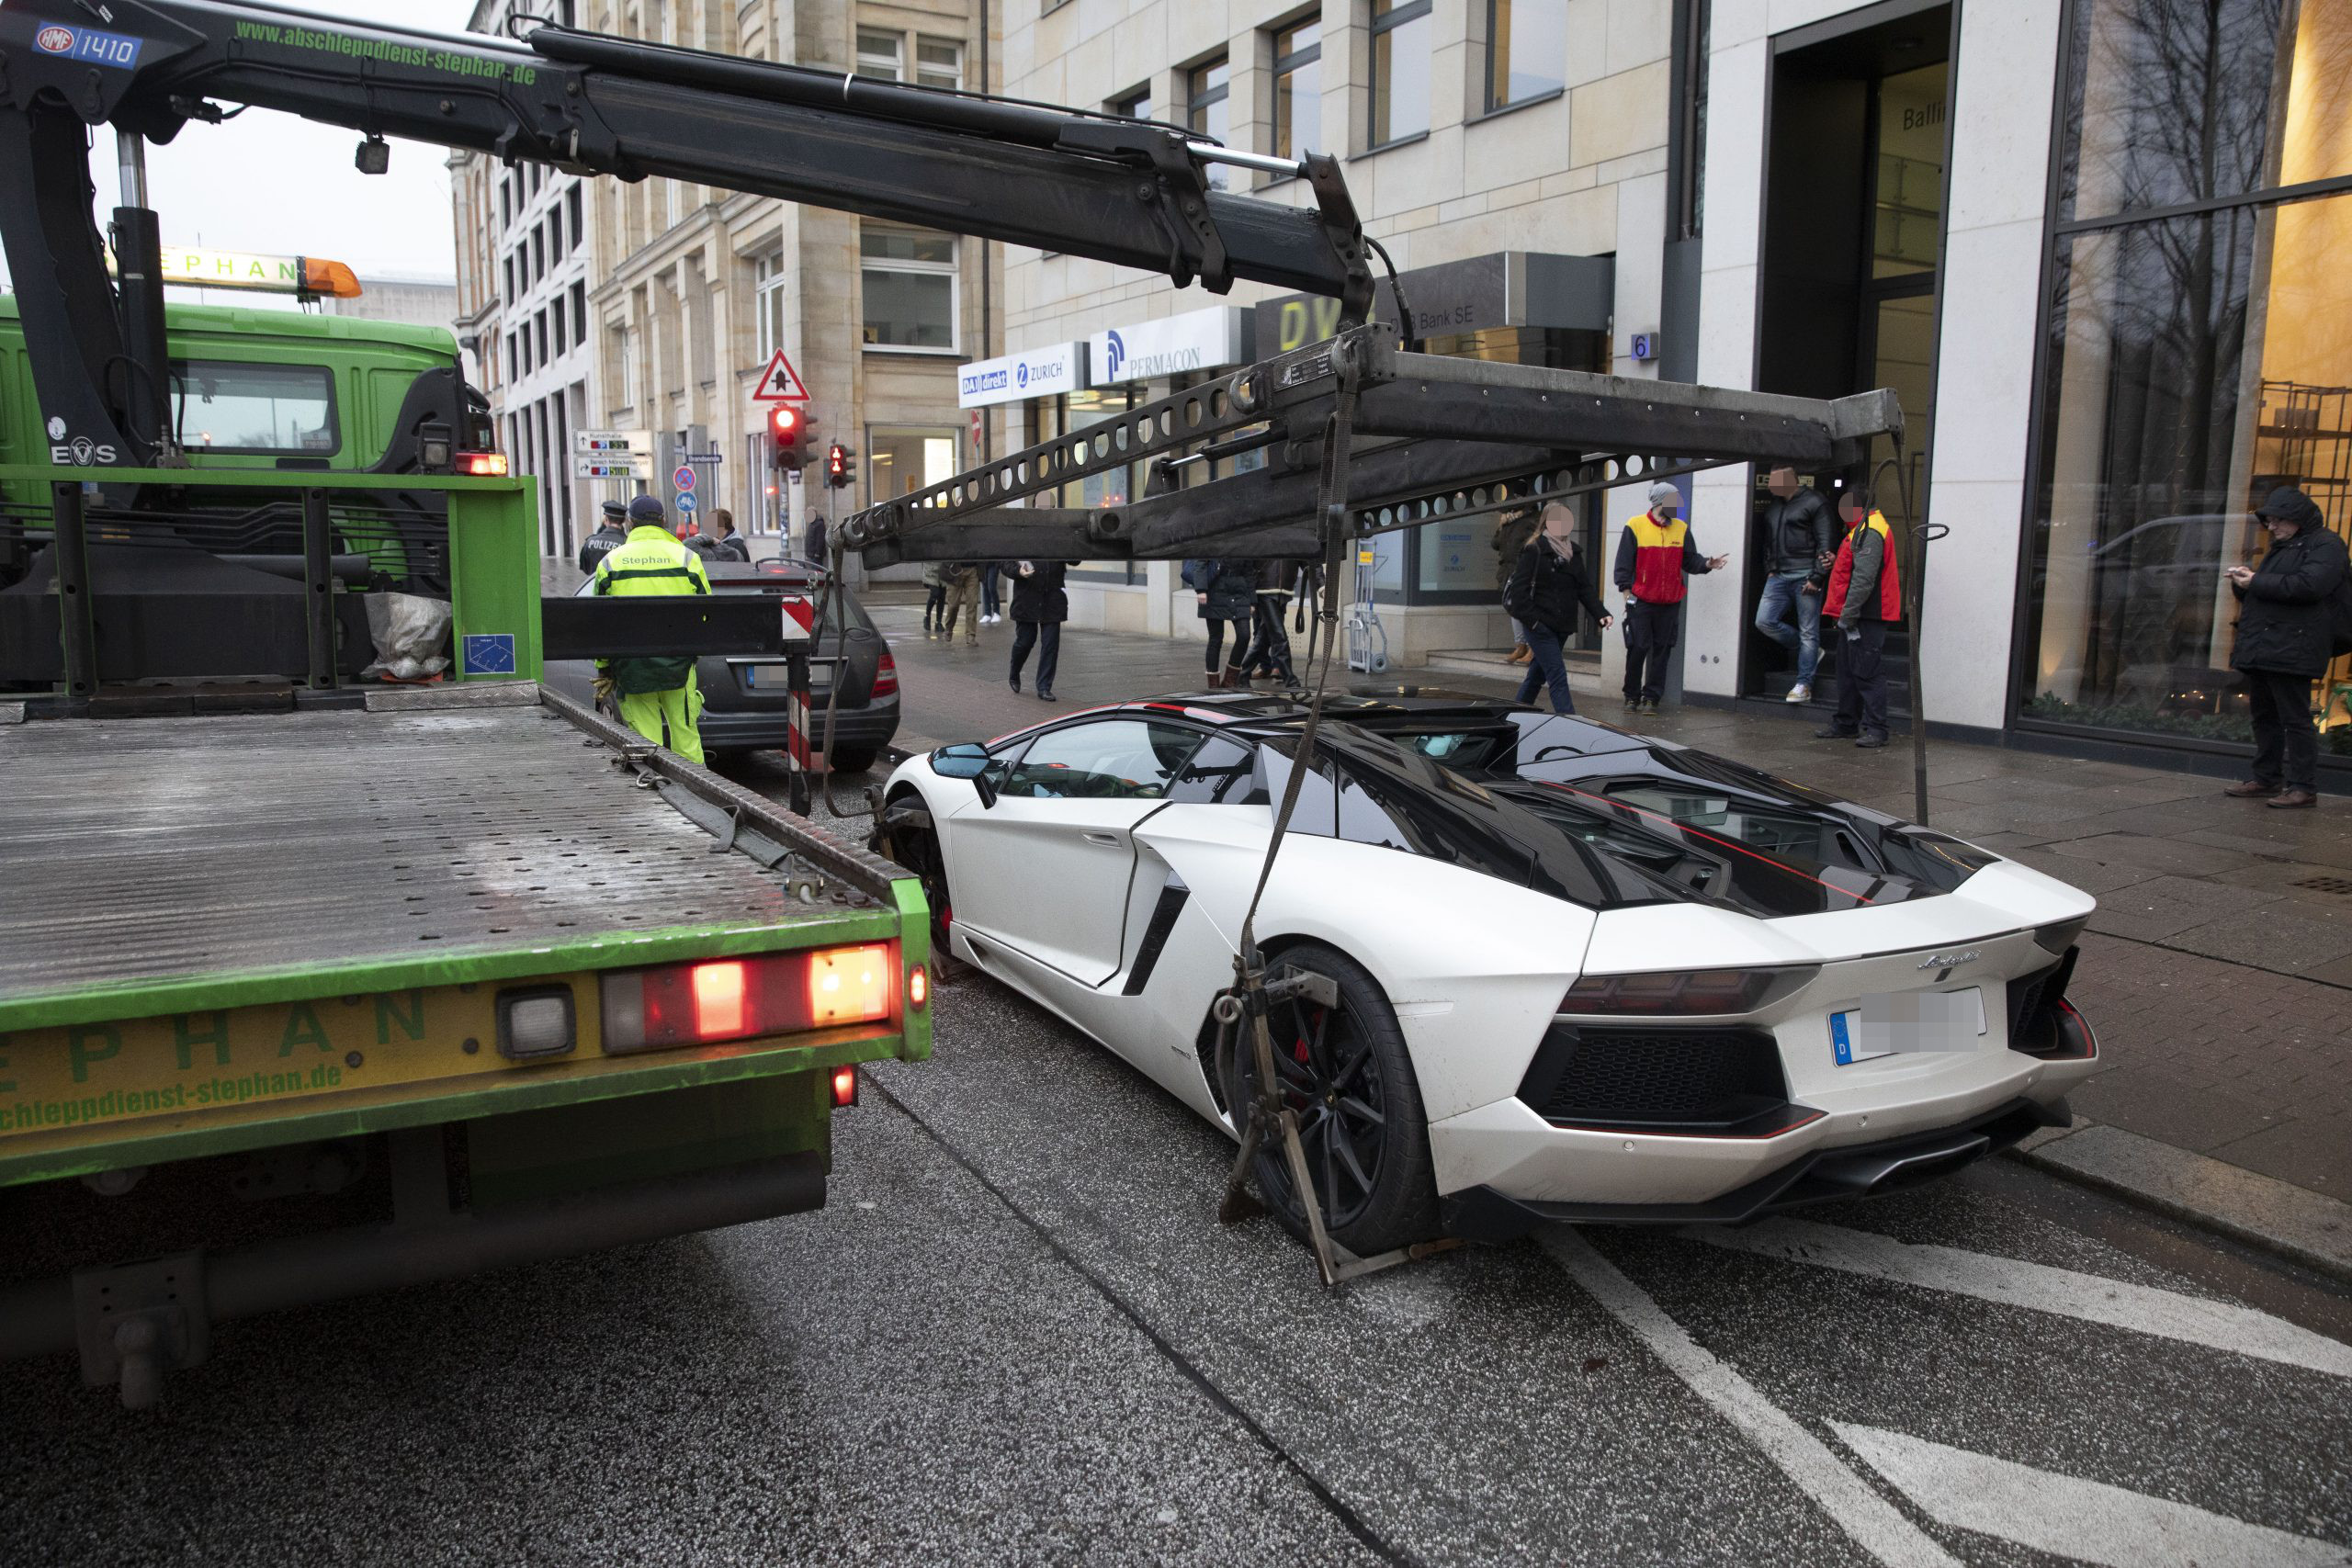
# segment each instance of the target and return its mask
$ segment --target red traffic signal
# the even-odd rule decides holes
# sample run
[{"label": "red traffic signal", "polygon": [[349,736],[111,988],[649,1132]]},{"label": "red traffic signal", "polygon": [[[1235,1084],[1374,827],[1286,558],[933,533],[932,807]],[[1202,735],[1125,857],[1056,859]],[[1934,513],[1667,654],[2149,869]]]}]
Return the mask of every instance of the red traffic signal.
[{"label": "red traffic signal", "polygon": [[771,436],[780,460],[799,455],[803,436],[811,422],[803,409],[791,404],[779,404],[771,409],[768,418]]},{"label": "red traffic signal", "polygon": [[829,487],[847,487],[852,481],[849,470],[849,452],[837,441],[829,449],[826,459],[826,482]]}]

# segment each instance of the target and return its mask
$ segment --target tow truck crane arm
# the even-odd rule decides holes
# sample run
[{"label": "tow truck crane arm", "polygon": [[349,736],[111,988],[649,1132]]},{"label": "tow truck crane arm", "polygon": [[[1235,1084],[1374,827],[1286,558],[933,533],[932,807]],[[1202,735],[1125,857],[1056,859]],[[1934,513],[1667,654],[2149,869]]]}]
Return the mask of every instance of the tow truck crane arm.
[{"label": "tow truck crane arm", "polygon": [[[359,131],[370,144],[390,136],[630,179],[660,175],[1115,263],[1223,292],[1240,278],[1340,297],[1346,320],[1362,321],[1373,286],[1357,218],[1334,160],[1313,153],[1297,164],[1225,151],[1175,128],[541,26],[518,40],[338,20],[283,5],[221,0],[62,0],[49,7],[0,7],[0,224],[55,461],[94,468],[171,461],[157,235],[130,156],[114,226],[120,285],[110,284],[91,209],[86,130],[109,122],[127,137],[166,143],[191,119],[220,119],[224,104],[276,109]],[[1296,208],[1212,188],[1207,171],[1216,162],[1302,172],[1316,205]]]}]

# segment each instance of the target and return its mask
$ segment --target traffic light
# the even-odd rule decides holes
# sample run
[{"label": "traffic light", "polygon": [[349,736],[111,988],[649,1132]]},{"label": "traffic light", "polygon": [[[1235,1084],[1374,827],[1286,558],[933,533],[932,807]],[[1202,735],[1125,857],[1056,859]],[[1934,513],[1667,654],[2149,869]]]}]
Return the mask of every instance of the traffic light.
[{"label": "traffic light", "polygon": [[777,462],[781,465],[797,465],[803,451],[803,442],[813,422],[806,410],[792,403],[779,403],[771,410],[768,423]]},{"label": "traffic light", "polygon": [[852,454],[837,441],[831,446],[827,455],[825,482],[829,488],[841,488],[849,486],[853,482],[849,463]]}]

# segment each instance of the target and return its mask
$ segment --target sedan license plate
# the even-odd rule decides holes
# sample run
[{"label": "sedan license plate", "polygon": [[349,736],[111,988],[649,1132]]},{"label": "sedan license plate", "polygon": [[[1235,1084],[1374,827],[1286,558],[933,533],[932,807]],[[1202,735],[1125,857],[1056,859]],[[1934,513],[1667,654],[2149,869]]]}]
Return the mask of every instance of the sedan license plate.
[{"label": "sedan license plate", "polygon": [[[777,660],[742,663],[739,667],[744,688],[782,692],[789,690],[790,666],[788,661]],[[809,685],[812,693],[829,690],[831,674],[831,660],[810,660]]]},{"label": "sedan license plate", "polygon": [[1918,991],[1864,996],[1860,1009],[1834,1013],[1829,1021],[1835,1064],[1840,1066],[1896,1054],[1966,1052],[1975,1050],[1988,1031],[1981,987],[1949,992]]}]

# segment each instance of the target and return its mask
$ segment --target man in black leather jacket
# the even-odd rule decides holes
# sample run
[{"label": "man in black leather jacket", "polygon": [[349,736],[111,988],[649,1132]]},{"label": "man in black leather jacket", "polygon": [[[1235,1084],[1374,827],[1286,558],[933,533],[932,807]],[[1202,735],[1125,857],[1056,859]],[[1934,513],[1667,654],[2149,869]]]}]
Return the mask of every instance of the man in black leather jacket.
[{"label": "man in black leather jacket", "polygon": [[2322,512],[2307,494],[2292,486],[2273,489],[2256,514],[2271,535],[2273,545],[2257,567],[2235,566],[2225,573],[2241,605],[2231,664],[2245,679],[2256,743],[2252,779],[2227,787],[2225,794],[2241,798],[2265,798],[2272,808],[2311,807],[2316,805],[2316,736],[2312,723],[2311,682],[2324,675],[2334,654],[2332,601],[2344,589],[2347,575],[2347,545],[2328,528]]},{"label": "man in black leather jacket", "polygon": [[1770,470],[1767,487],[1773,498],[1766,511],[1763,548],[1768,571],[1754,620],[1758,630],[1797,656],[1796,679],[1784,700],[1792,704],[1809,700],[1820,654],[1819,626],[1826,570],[1838,545],[1838,531],[1829,505],[1816,491],[1800,484],[1794,468],[1783,464]]}]

